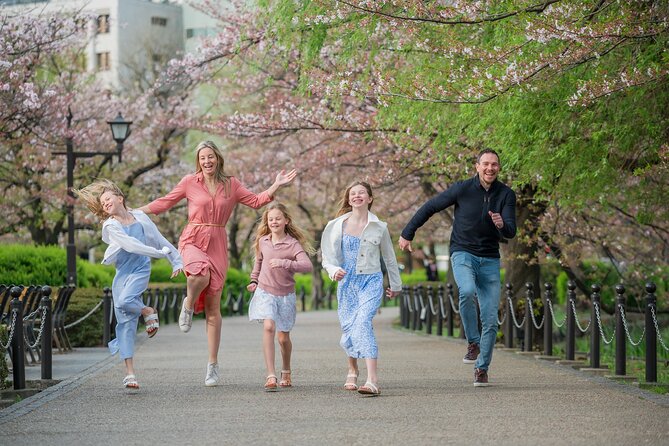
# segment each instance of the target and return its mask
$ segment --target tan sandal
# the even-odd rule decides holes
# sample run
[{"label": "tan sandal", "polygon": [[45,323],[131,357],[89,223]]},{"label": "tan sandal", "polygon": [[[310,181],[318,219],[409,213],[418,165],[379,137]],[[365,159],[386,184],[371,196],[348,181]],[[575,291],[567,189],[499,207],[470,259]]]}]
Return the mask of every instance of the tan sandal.
[{"label": "tan sandal", "polygon": [[278,387],[277,384],[277,377],[274,375],[268,375],[264,386],[265,391],[276,391]]},{"label": "tan sandal", "polygon": [[358,392],[359,393],[365,395],[373,396],[377,396],[381,394],[380,389],[374,384],[368,381],[364,385],[359,387]]},{"label": "tan sandal", "polygon": [[[280,380],[278,385],[283,388],[288,387],[292,387],[291,372],[291,370],[281,370],[281,380]],[[284,375],[288,376],[284,378]]]},{"label": "tan sandal", "polygon": [[346,378],[347,378],[343,388],[346,390],[354,391],[358,390],[357,380],[358,376],[358,374],[349,373]]}]

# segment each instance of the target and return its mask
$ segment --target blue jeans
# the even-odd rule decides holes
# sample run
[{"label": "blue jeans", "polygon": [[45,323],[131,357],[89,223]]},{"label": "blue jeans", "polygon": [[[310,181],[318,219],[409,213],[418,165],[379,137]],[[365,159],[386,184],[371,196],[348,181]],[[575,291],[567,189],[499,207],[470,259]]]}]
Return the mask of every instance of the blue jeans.
[{"label": "blue jeans", "polygon": [[[450,256],[455,280],[459,290],[459,307],[460,315],[468,342],[479,344],[480,353],[474,367],[488,371],[490,363],[498,329],[498,310],[501,292],[500,265],[500,258],[479,257],[464,251],[457,251]],[[474,300],[475,294],[478,298],[481,324],[481,333],[479,330],[477,318],[476,305]]]}]

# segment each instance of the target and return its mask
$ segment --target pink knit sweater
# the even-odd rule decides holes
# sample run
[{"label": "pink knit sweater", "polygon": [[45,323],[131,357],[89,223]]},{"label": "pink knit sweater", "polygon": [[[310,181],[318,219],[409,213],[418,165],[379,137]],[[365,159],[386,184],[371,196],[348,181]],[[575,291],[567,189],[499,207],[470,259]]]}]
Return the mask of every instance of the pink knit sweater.
[{"label": "pink knit sweater", "polygon": [[[260,288],[276,296],[284,296],[295,292],[295,285],[294,274],[298,272],[307,272],[312,271],[313,267],[306,253],[298,241],[289,235],[275,245],[271,242],[271,234],[261,237],[259,247],[251,277],[251,281],[257,281]],[[272,268],[268,262],[272,259],[282,259],[282,265],[278,268]]]}]

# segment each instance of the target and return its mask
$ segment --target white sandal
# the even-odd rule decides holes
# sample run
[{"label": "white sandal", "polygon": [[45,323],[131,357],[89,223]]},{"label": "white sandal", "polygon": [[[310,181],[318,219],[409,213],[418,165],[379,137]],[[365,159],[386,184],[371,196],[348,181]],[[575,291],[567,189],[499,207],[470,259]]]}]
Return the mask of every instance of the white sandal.
[{"label": "white sandal", "polygon": [[160,326],[158,318],[158,314],[154,309],[154,312],[144,318],[146,326],[146,331],[149,338],[154,337],[157,333]]},{"label": "white sandal", "polygon": [[132,389],[139,389],[139,385],[135,375],[131,374],[126,376],[123,380],[123,384],[125,388]]}]

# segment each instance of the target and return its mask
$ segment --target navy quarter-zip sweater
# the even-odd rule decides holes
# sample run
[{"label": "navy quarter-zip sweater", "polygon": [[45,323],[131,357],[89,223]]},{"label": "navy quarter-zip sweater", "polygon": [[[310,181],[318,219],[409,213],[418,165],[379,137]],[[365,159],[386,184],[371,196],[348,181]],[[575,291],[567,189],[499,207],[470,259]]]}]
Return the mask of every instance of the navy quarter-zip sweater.
[{"label": "navy quarter-zip sweater", "polygon": [[[500,240],[513,238],[516,233],[516,221],[515,214],[516,196],[512,189],[496,179],[487,192],[483,187],[477,174],[472,178],[456,183],[446,190],[428,201],[419,209],[406,226],[401,234],[404,239],[412,241],[417,230],[427,222],[431,216],[454,204],[454,219],[451,236],[450,249],[451,254],[458,251],[464,251],[480,257],[500,258],[499,245]],[[487,211],[501,214],[504,224],[503,229],[497,229]]]}]

